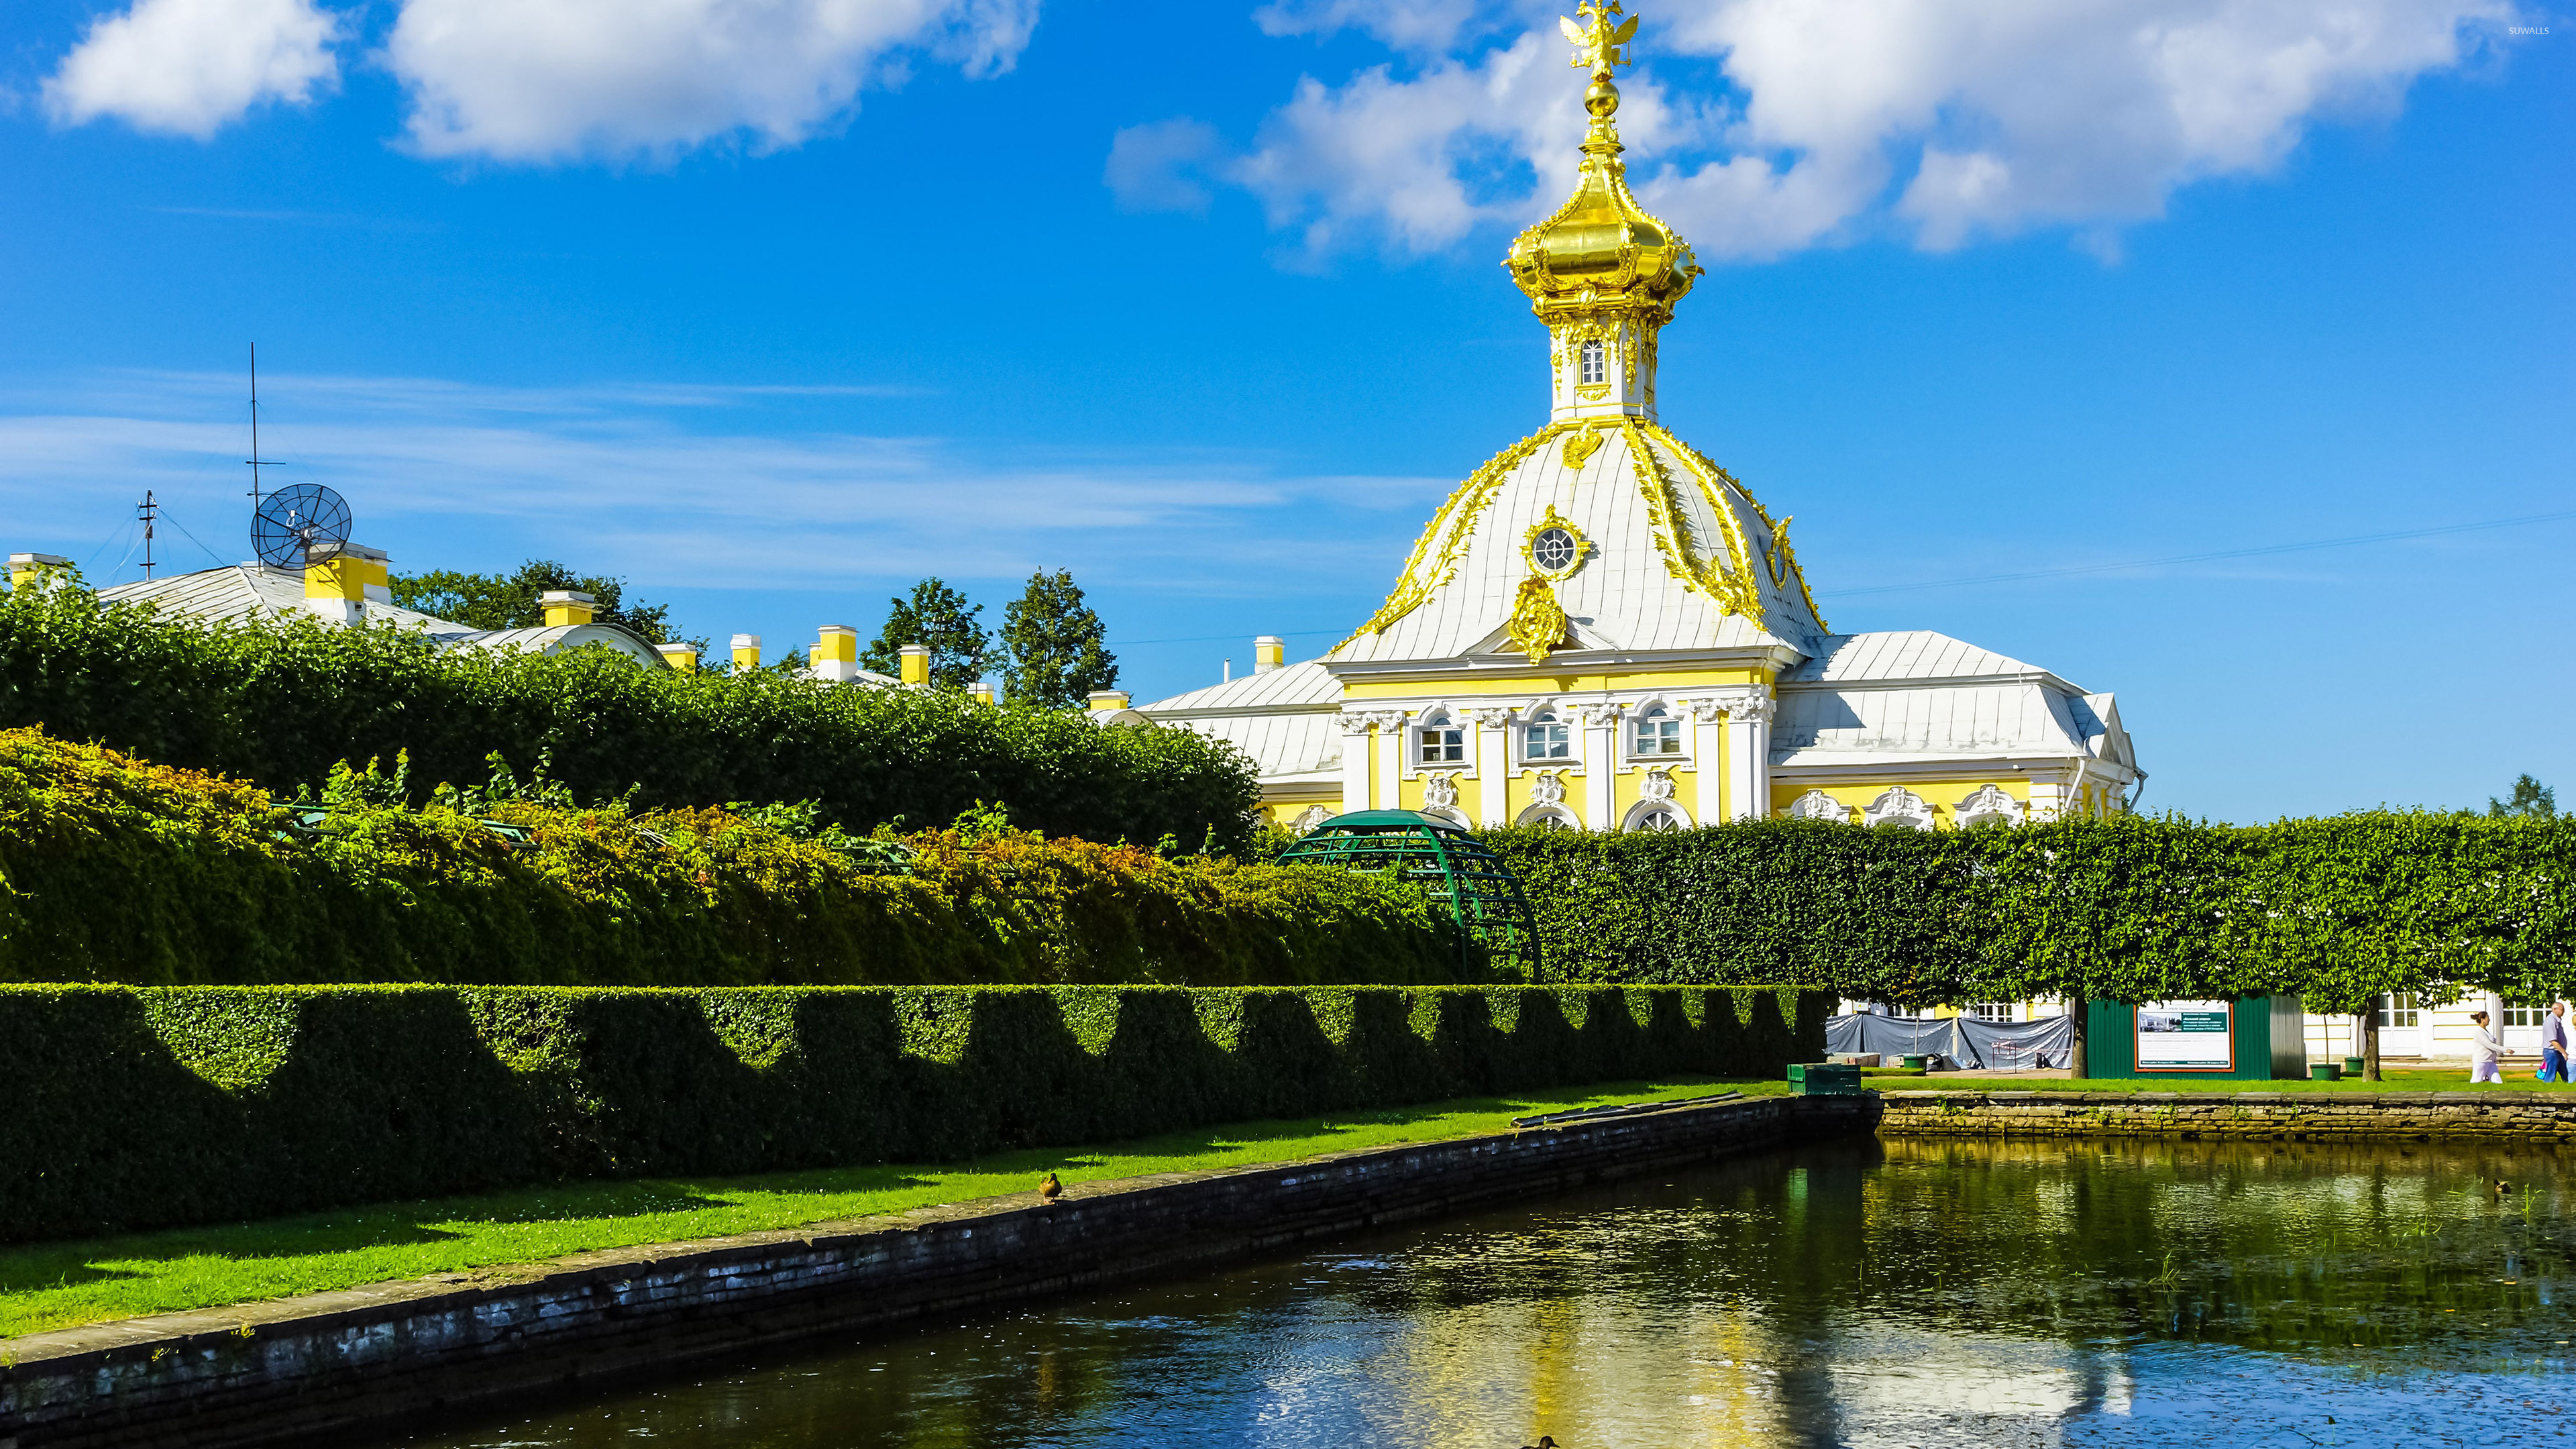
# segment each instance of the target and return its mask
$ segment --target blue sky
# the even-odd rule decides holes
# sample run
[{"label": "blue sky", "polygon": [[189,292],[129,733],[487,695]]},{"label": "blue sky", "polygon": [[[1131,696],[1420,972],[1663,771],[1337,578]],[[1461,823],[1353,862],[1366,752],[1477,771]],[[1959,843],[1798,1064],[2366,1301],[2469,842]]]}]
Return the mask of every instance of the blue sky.
[{"label": "blue sky", "polygon": [[[0,27],[0,491],[9,548],[62,552],[116,579],[133,501],[148,485],[170,509],[163,554],[185,568],[245,555],[243,361],[259,343],[268,455],[342,491],[398,568],[503,569],[536,554],[623,576],[697,633],[761,632],[774,654],[833,622],[875,630],[889,593],[936,572],[999,612],[1034,567],[1070,567],[1101,609],[1141,698],[1209,683],[1263,631],[1317,653],[1373,609],[1431,508],[1458,476],[1544,421],[1543,339],[1497,263],[1511,231],[1561,196],[1581,116],[1550,5],[1524,0],[1348,0],[1121,5],[1020,0],[674,0],[648,10],[604,0],[19,0]],[[2576,517],[2229,559],[2207,554],[2575,512],[2576,27],[2544,6],[2488,0],[2115,0],[2032,8],[1953,0],[1678,0],[1649,6],[1623,119],[1639,184],[1710,268],[1664,340],[1663,419],[1796,521],[1801,561],[1837,629],[1936,628],[2118,694],[2152,777],[2142,804],[2241,820],[2395,803],[2476,804],[2523,770],[2576,786],[2568,639]]]}]

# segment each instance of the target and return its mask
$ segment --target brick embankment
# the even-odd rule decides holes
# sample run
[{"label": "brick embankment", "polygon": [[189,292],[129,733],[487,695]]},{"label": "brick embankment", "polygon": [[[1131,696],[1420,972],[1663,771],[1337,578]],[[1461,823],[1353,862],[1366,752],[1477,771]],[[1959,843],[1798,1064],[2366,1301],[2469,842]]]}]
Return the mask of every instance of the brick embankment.
[{"label": "brick embankment", "polygon": [[2131,1137],[2272,1140],[2508,1140],[2533,1143],[2576,1143],[2576,1088],[2555,1092],[2288,1093],[2255,1091],[2170,1093],[1911,1091],[1885,1093],[1878,1132],[1888,1137],[1967,1136]]},{"label": "brick embankment", "polygon": [[1475,1139],[1348,1153],[1295,1163],[1077,1185],[1052,1209],[1022,1195],[782,1232],[585,1254],[477,1280],[458,1275],[50,1332],[0,1343],[0,1449],[225,1449],[348,1430],[433,1408],[831,1332],[858,1330],[1264,1253],[1376,1226],[1564,1192],[1594,1182],[1758,1150],[1786,1140],[1866,1132],[1878,1113],[1874,1099],[1768,1097]]}]

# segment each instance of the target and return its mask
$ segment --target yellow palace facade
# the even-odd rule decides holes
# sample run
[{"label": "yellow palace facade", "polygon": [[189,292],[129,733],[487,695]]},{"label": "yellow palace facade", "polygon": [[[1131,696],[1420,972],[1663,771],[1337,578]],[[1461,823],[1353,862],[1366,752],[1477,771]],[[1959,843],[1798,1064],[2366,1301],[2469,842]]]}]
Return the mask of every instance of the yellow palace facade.
[{"label": "yellow palace facade", "polygon": [[1546,424],[1476,469],[1434,514],[1380,610],[1323,657],[1290,665],[1276,637],[1256,640],[1253,674],[1105,717],[1188,727],[1235,742],[1258,763],[1268,817],[1301,829],[1338,813],[1373,808],[1416,809],[1475,827],[1537,824],[1601,830],[1662,829],[1780,815],[1928,829],[2121,809],[2143,777],[2111,695],[2085,692],[2046,670],[1925,630],[1835,635],[1817,612],[1788,531],[1735,477],[1662,427],[1657,414],[1657,337],[1701,272],[1687,244],[1639,205],[1625,184],[1612,72],[1635,25],[1612,3],[1583,6],[1577,65],[1590,69],[1589,126],[1575,195],[1515,241],[1505,263],[1545,329],[1550,411]]}]

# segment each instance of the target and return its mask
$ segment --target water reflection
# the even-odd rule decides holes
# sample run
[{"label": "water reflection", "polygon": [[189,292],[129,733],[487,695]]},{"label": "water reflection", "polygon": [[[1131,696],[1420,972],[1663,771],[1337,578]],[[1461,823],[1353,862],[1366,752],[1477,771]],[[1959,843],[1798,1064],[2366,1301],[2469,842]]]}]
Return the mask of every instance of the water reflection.
[{"label": "water reflection", "polygon": [[821,1448],[1112,1444],[1514,1446],[1551,1434],[1567,1449],[1665,1445],[2380,1444],[2480,1440],[2539,1411],[2557,1429],[2557,1376],[2569,1365],[2571,1224],[2554,1152],[2270,1145],[1859,1142],[1829,1145],[1337,1245],[1333,1250],[1181,1283],[1075,1299],[896,1339],[850,1345],[395,1441],[444,1449],[655,1444]]}]

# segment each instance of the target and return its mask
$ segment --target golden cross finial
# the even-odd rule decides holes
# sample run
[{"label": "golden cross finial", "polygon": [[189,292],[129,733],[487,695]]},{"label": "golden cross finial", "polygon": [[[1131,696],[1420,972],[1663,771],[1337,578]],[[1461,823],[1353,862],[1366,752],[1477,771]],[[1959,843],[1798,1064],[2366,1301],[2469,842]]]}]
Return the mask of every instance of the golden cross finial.
[{"label": "golden cross finial", "polygon": [[1597,77],[1607,78],[1614,66],[1630,63],[1621,51],[1638,29],[1638,18],[1631,17],[1618,24],[1623,0],[1583,0],[1577,7],[1577,19],[1560,17],[1560,29],[1577,50],[1571,65],[1588,69]]}]

